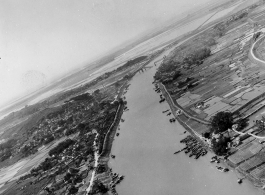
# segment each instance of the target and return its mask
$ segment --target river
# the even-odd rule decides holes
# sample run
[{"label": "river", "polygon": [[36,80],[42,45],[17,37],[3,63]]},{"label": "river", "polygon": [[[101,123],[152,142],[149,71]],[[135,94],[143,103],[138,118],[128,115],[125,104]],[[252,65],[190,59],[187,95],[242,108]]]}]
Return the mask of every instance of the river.
[{"label": "river", "polygon": [[163,194],[168,195],[190,195],[194,194],[199,195],[213,194],[218,195],[258,195],[262,193],[255,189],[246,179],[240,186],[237,182],[237,174],[232,170],[227,173],[218,172],[214,164],[210,164],[210,159],[213,154],[209,154],[196,160],[188,157],[185,153],[173,154],[176,151],[184,147],[179,141],[186,136],[182,133],[186,130],[177,122],[173,124],[169,122],[170,117],[161,112],[170,108],[167,103],[158,104],[159,96],[153,89],[152,81],[156,68],[151,61],[149,65],[154,67],[142,73],[138,73],[133,79],[126,95],[129,111],[125,112],[122,117],[126,121],[120,124],[120,134],[113,143],[112,154],[116,154],[116,158],[110,160],[109,164],[113,171],[126,176],[121,184],[117,186],[117,192],[121,195],[159,195]]}]

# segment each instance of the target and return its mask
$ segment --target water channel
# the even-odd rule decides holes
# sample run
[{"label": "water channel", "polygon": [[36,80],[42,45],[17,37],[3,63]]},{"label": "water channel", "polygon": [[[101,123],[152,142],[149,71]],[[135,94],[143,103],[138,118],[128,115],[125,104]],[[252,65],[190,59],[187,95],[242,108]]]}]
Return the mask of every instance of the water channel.
[{"label": "water channel", "polygon": [[170,108],[166,103],[158,104],[159,96],[153,89],[152,81],[156,68],[153,61],[149,65],[154,67],[142,73],[138,73],[133,79],[126,95],[129,111],[125,112],[123,116],[124,122],[120,124],[119,137],[116,137],[113,144],[112,153],[116,155],[116,158],[111,160],[109,164],[113,171],[126,176],[121,184],[117,186],[117,192],[121,195],[159,195],[163,194],[168,195],[190,195],[194,194],[201,195],[211,194],[220,195],[259,195],[262,193],[255,189],[246,179],[240,186],[237,182],[238,175],[232,170],[227,173],[220,172],[215,168],[216,164],[210,164],[210,159],[213,154],[209,154],[196,160],[188,157],[185,153],[173,154],[176,151],[184,147],[179,141],[186,136],[184,128],[177,122],[173,124],[169,122],[170,116],[167,116],[161,112]]}]

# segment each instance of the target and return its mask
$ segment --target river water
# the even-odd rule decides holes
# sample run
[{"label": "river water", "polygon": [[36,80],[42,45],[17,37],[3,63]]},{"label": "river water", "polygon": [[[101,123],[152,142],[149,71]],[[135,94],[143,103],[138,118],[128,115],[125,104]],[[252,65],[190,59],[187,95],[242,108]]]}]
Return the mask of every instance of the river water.
[{"label": "river water", "polygon": [[153,89],[152,81],[156,68],[151,61],[149,65],[154,67],[142,73],[138,73],[133,79],[126,95],[129,111],[125,112],[123,116],[124,122],[120,124],[119,137],[116,138],[113,144],[112,153],[116,155],[116,158],[110,160],[109,164],[113,171],[126,176],[121,184],[117,186],[117,192],[121,195],[178,195],[206,195],[210,194],[221,195],[258,195],[262,193],[255,189],[246,179],[240,186],[237,182],[237,174],[231,170],[227,173],[218,172],[214,164],[210,164],[210,159],[213,154],[209,154],[196,160],[188,157],[185,153],[173,154],[176,151],[184,147],[179,141],[187,135],[182,133],[186,130],[177,122],[173,124],[169,122],[170,117],[161,112],[170,108],[167,103],[158,104],[159,96]]}]

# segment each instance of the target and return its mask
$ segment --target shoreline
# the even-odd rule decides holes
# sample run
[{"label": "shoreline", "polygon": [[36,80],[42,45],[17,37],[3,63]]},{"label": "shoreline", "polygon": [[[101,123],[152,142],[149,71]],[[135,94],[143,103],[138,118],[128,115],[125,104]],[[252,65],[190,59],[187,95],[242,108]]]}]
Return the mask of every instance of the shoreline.
[{"label": "shoreline", "polygon": [[[176,113],[176,110],[174,102],[172,102],[171,98],[168,93],[164,87],[160,88],[160,89],[167,102],[170,107],[172,113],[177,120],[180,124],[182,126],[192,135],[197,137],[199,141],[205,145],[207,144],[204,142],[196,131],[190,127],[183,121],[181,119]],[[208,146],[207,148],[209,148]],[[160,86],[160,83],[159,84]]]},{"label": "shoreline", "polygon": [[[195,133],[196,131],[190,127],[183,121],[181,119],[176,113],[176,109],[175,106],[176,106],[169,96],[168,93],[164,87],[161,87],[160,90],[166,100],[166,101],[169,106],[172,113],[182,127],[186,129],[192,136],[195,136],[195,138],[206,146],[207,146],[208,151],[212,152],[212,151],[202,138],[202,137]],[[260,181],[256,181],[251,175],[239,170],[237,167],[233,167],[230,162],[229,160],[223,161],[225,160],[221,160],[221,163],[230,168],[234,170],[236,175],[239,174],[241,175],[243,179],[247,179],[253,186],[259,190],[259,191],[264,192],[263,188],[262,190],[263,185],[260,184]]]}]

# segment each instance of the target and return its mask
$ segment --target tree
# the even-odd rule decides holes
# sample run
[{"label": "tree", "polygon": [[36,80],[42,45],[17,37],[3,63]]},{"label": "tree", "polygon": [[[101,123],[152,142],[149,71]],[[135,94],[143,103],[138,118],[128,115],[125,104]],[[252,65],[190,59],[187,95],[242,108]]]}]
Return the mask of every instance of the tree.
[{"label": "tree", "polygon": [[212,148],[216,155],[223,155],[227,153],[228,149],[228,142],[232,141],[231,140],[229,137],[221,136],[218,140],[214,138],[213,140],[212,138]]},{"label": "tree", "polygon": [[97,180],[93,182],[95,183],[94,184],[93,188],[94,194],[96,192],[97,194],[97,192],[101,193],[105,193],[109,190],[108,189],[104,184]]},{"label": "tree", "polygon": [[76,194],[74,193],[78,192],[78,188],[74,187],[76,186],[71,186],[69,190],[69,194]]},{"label": "tree", "polygon": [[84,130],[86,126],[84,123],[79,123],[81,124],[78,124],[77,128],[80,130]]},{"label": "tree", "polygon": [[100,92],[100,90],[98,89],[93,92],[98,95]]},{"label": "tree", "polygon": [[117,88],[120,87],[120,83],[118,82],[117,82],[113,85]]},{"label": "tree", "polygon": [[204,132],[202,136],[208,139],[209,139],[211,134],[209,133],[211,132],[205,132],[205,134]]},{"label": "tree", "polygon": [[214,132],[215,134],[223,132],[227,130],[232,127],[233,123],[233,117],[232,113],[228,112],[219,112],[212,118],[211,123],[211,132]]},{"label": "tree", "polygon": [[238,124],[237,130],[240,131],[247,127],[248,125],[248,123],[249,119],[247,118],[242,118],[238,119],[235,123]]},{"label": "tree", "polygon": [[75,133],[76,131],[76,129],[68,129],[65,131],[65,135],[68,136]]}]

